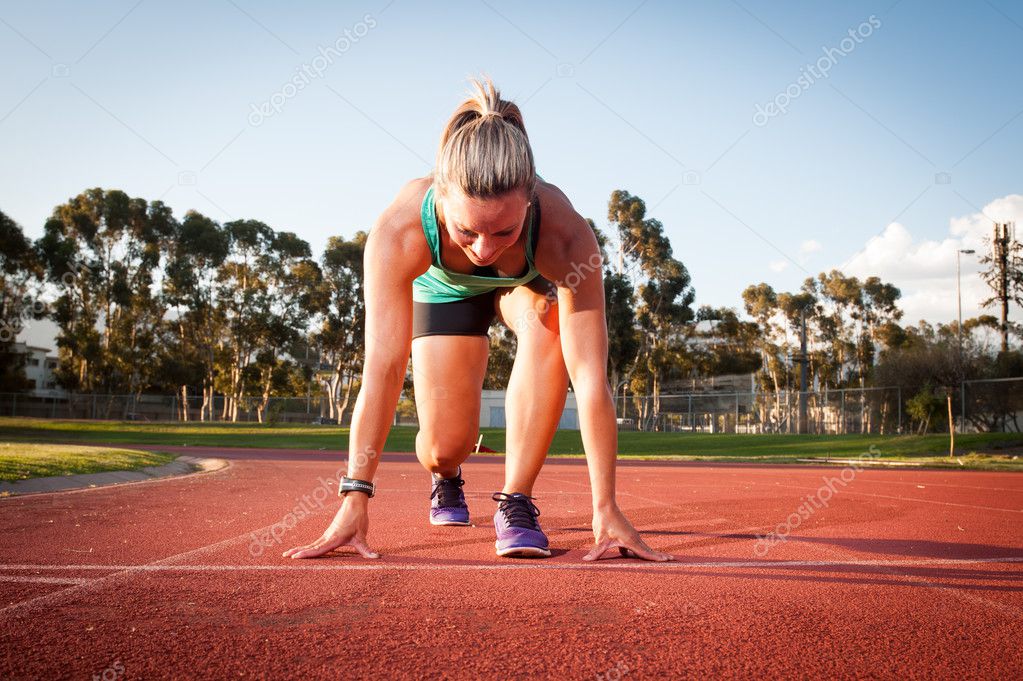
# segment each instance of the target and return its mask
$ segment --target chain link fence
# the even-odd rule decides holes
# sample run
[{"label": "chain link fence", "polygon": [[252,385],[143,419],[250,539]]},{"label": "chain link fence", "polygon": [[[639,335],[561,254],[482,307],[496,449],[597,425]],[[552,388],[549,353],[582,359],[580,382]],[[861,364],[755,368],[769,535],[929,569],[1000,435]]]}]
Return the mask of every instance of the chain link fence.
[{"label": "chain link fence", "polygon": [[[914,432],[919,425],[907,410],[907,401],[913,398],[898,387],[875,387],[806,392],[721,392],[619,397],[614,401],[620,430],[720,433],[892,434]],[[184,403],[178,396],[74,394],[50,397],[8,393],[0,395],[0,416],[58,419],[117,420],[148,422],[260,422],[261,397],[247,397],[237,401],[237,416],[232,420],[229,400],[217,395],[204,410],[201,396],[191,397]],[[956,432],[1020,431],[1023,424],[1023,377],[964,381],[951,395]],[[338,424],[324,395],[315,394],[297,397],[269,397],[262,422],[350,425],[355,395],[351,399]],[[418,425],[411,401],[403,399],[393,421],[394,425]],[[943,403],[936,416],[947,427],[947,413]]]},{"label": "chain link fence", "polygon": [[[722,433],[797,433],[820,434],[859,433],[889,434],[902,432],[904,418],[902,392],[898,387],[877,387],[860,389],[845,389],[815,392],[783,391],[776,393],[750,392],[724,392],[653,396],[631,396],[615,400],[620,428],[652,431]],[[805,400],[805,409],[800,406]]]}]

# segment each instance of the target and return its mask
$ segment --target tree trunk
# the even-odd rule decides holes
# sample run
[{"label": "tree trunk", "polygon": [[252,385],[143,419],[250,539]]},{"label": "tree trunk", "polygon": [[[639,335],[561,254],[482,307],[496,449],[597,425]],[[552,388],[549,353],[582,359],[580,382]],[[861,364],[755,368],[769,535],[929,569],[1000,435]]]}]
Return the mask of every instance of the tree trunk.
[{"label": "tree trunk", "polygon": [[350,403],[351,394],[355,380],[354,374],[349,373],[344,396],[343,401],[338,410],[337,422],[340,426],[343,421],[343,416]]}]

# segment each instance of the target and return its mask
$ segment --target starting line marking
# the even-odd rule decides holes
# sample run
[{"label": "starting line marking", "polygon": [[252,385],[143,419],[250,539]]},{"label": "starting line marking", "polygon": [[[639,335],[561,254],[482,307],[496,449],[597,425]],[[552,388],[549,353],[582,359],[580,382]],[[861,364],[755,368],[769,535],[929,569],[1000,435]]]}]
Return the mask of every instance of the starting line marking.
[{"label": "starting line marking", "polygon": [[[314,571],[381,570],[418,571],[445,570],[568,570],[619,569],[648,570],[722,568],[758,568],[763,569],[813,567],[868,567],[993,564],[1002,563],[1023,563],[1023,556],[1011,557],[958,559],[862,560],[834,561],[822,560],[754,561],[670,562],[623,563],[618,560],[592,563],[480,564],[373,563],[369,564],[310,564],[288,565],[201,564],[195,565],[167,564],[123,565],[83,564],[61,565],[29,564],[0,564],[0,570],[60,570],[144,572],[234,572],[257,571],[307,572]],[[7,579],[8,575],[0,575],[0,581],[35,581],[36,577],[28,576],[23,579]],[[70,578],[53,583],[79,583],[92,580]]]},{"label": "starting line marking", "polygon": [[0,575],[0,582],[24,582],[54,584],[64,584],[81,585],[93,580],[86,578],[73,578],[51,577],[28,575]]}]

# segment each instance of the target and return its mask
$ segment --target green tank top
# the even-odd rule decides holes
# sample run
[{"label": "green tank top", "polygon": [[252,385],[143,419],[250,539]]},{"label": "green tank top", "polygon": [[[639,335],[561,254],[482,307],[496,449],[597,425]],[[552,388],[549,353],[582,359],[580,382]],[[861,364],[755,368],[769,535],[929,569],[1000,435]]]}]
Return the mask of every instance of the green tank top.
[{"label": "green tank top", "polygon": [[[501,287],[513,287],[525,284],[539,275],[534,263],[534,249],[540,213],[538,201],[534,195],[527,218],[526,253],[527,271],[519,277],[486,276],[482,274],[467,274],[449,271],[443,268],[440,256],[440,233],[435,209],[434,190],[432,185],[427,191],[422,202],[421,213],[422,227],[431,252],[431,264],[427,271],[416,278],[413,283],[413,301],[427,303],[443,303],[456,301],[489,292]],[[489,268],[476,268],[484,271]]]}]

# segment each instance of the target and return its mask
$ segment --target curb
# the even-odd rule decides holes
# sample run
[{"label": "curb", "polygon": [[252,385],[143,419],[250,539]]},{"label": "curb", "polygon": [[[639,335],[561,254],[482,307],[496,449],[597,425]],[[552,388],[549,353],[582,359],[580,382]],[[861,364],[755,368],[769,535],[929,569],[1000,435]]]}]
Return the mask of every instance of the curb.
[{"label": "curb", "polygon": [[171,477],[179,477],[192,474],[217,471],[228,466],[228,462],[223,459],[179,456],[173,462],[159,466],[151,466],[129,471],[112,471],[99,473],[44,477],[14,482],[0,482],[0,496],[6,497],[19,495],[78,490],[149,481]]},{"label": "curb", "polygon": [[901,461],[877,460],[843,459],[836,458],[800,458],[796,461],[803,462],[834,464],[864,466],[897,467],[901,466],[920,467],[925,465],[931,462],[923,462]]}]

